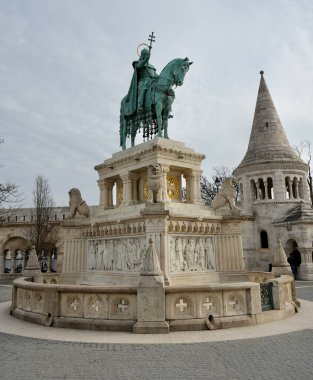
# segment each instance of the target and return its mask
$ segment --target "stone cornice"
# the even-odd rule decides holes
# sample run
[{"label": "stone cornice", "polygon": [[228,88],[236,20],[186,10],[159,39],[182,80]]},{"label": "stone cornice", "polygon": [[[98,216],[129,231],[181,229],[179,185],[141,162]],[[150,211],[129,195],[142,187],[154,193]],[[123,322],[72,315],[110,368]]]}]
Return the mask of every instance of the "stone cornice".
[{"label": "stone cornice", "polygon": [[264,170],[268,170],[272,171],[277,170],[299,170],[307,173],[308,169],[308,165],[304,162],[294,161],[284,162],[286,161],[264,161],[266,162],[254,163],[240,164],[234,171],[235,176],[239,176],[241,175]]},{"label": "stone cornice", "polygon": [[207,157],[203,154],[194,152],[190,149],[187,149],[183,147],[175,149],[176,148],[166,147],[159,143],[154,143],[156,144],[151,144],[139,151],[139,150],[134,151],[133,153],[127,152],[128,154],[122,152],[116,155],[120,157],[113,157],[94,167],[98,171],[104,169],[110,168],[123,165],[130,162],[137,161],[141,160],[147,157],[154,152],[159,152],[173,158],[178,159],[185,159],[200,162]]}]

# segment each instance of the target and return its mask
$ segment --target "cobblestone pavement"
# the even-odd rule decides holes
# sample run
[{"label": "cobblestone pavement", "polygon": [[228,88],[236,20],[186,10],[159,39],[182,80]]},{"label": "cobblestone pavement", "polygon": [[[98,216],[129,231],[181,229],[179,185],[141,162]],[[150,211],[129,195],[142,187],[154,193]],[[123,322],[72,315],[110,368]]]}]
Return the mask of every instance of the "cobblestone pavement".
[{"label": "cobblestone pavement", "polygon": [[[4,333],[0,333],[0,379],[12,379],[24,378],[33,380],[58,379],[89,379],[189,379],[265,380],[287,379],[308,380],[313,379],[313,330],[302,330],[296,332],[268,337],[217,342],[186,344],[158,344],[154,345],[126,344],[108,344],[64,342],[38,339],[17,336]],[[313,282],[296,281],[298,298],[313,301]],[[10,299],[9,287],[0,286],[0,302]]]}]

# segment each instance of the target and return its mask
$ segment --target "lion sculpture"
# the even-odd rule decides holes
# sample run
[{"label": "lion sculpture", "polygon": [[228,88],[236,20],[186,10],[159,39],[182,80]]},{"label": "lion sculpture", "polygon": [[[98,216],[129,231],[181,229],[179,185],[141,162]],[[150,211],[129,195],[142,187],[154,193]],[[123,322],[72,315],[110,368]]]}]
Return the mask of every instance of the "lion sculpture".
[{"label": "lion sculpture", "polygon": [[76,214],[78,214],[87,218],[90,216],[90,211],[88,206],[84,200],[83,202],[79,189],[75,188],[72,188],[69,192],[69,206],[70,210],[69,213],[68,218],[74,218]]},{"label": "lion sculpture", "polygon": [[235,206],[235,197],[236,193],[234,188],[232,184],[232,179],[230,178],[226,178],[223,183],[221,189],[218,193],[214,198],[211,205],[212,209],[215,210],[224,207],[228,205],[231,210],[236,211],[239,209]]},{"label": "lion sculpture", "polygon": [[149,165],[148,170],[148,193],[147,202],[150,203],[159,203],[164,201],[164,190],[162,174],[162,168],[160,164],[152,164],[154,165]]}]

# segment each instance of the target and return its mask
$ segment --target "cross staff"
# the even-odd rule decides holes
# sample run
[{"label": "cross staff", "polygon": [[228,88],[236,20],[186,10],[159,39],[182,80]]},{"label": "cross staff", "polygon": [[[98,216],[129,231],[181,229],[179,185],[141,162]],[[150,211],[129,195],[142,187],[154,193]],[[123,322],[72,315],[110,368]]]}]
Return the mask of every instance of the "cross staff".
[{"label": "cross staff", "polygon": [[149,36],[148,41],[150,41],[149,49],[149,53],[151,51],[152,47],[152,43],[155,42],[155,36],[153,31]]}]

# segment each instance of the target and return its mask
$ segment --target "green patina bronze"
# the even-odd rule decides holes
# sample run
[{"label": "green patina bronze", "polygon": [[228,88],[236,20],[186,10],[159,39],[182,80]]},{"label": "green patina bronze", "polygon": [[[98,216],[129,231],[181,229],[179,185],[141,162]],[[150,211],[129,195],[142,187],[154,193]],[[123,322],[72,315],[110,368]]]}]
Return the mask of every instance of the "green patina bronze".
[{"label": "green patina bronze", "polygon": [[120,145],[124,151],[126,147],[126,141],[127,137],[131,137],[131,146],[134,146],[136,134],[142,130],[144,139],[148,139],[157,135],[168,139],[167,128],[171,110],[171,106],[175,97],[173,86],[182,86],[185,75],[192,63],[188,58],[178,58],[171,61],[167,64],[158,76],[156,70],[149,62],[153,42],[155,39],[153,32],[149,37],[150,45],[141,50],[140,56],[138,61],[133,62],[134,71],[128,93],[123,99],[121,103],[120,118]]}]

